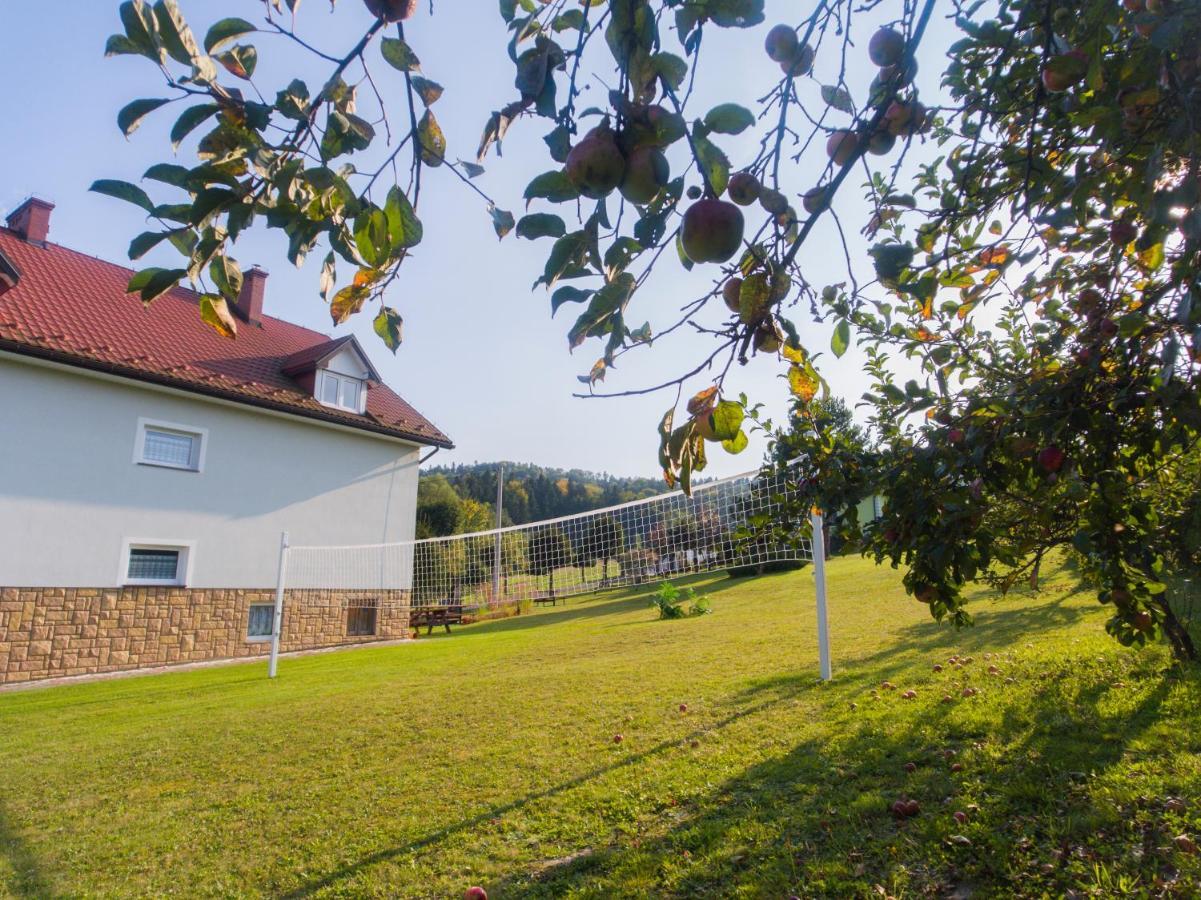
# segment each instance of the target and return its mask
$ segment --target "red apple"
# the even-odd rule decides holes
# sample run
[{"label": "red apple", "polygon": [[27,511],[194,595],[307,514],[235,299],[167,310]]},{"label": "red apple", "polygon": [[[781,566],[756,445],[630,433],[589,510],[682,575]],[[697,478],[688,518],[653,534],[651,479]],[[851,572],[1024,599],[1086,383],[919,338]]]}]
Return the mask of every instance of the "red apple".
[{"label": "red apple", "polygon": [[1064,462],[1064,452],[1058,446],[1052,445],[1045,447],[1038,453],[1037,460],[1039,466],[1045,471],[1049,473],[1057,472],[1061,469]]},{"label": "red apple", "polygon": [[487,900],[487,894],[484,888],[479,886],[472,886],[467,889],[464,894],[464,900]]},{"label": "red apple", "polygon": [[848,163],[855,155],[859,145],[859,137],[855,132],[846,130],[836,130],[829,136],[826,147],[828,155],[836,166],[842,166]]},{"label": "red apple", "polygon": [[1120,247],[1124,247],[1134,241],[1138,236],[1138,231],[1135,225],[1131,222],[1123,220],[1118,220],[1111,223],[1109,234],[1112,243]]},{"label": "red apple", "polygon": [[1043,69],[1041,74],[1042,82],[1047,91],[1055,93],[1064,92],[1084,78],[1088,69],[1088,55],[1080,49],[1073,49],[1064,54],[1052,58]]},{"label": "red apple", "polygon": [[688,705],[682,702],[679,706],[679,711],[682,713],[686,713],[688,710]]},{"label": "red apple", "polygon": [[623,735],[619,734],[615,734],[613,738],[613,743],[618,744],[622,743],[623,739]]},{"label": "red apple", "polygon": [[914,773],[917,769],[916,763],[912,762],[906,762],[904,768],[907,773]]}]

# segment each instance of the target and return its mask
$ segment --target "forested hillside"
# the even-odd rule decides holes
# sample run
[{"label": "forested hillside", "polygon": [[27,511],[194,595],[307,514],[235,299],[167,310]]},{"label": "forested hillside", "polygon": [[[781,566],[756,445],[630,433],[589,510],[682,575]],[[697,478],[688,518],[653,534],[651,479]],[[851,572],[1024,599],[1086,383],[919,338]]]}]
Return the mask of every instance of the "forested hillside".
[{"label": "forested hillside", "polygon": [[[505,482],[503,518],[505,524],[521,524],[589,511],[651,496],[666,491],[666,486],[660,478],[619,477],[578,470],[547,468],[531,464],[504,462],[431,467],[421,473],[422,495],[418,516],[419,537],[494,528],[498,467],[503,465]],[[445,486],[458,498],[457,522],[452,525],[454,503]]]}]

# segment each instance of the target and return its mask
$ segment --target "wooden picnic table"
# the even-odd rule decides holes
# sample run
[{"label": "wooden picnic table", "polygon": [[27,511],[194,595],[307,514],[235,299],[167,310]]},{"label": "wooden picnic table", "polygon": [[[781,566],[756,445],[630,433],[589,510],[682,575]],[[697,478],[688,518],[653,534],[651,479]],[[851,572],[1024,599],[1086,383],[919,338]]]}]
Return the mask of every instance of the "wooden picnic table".
[{"label": "wooden picnic table", "polygon": [[449,635],[451,624],[462,625],[465,607],[461,604],[431,604],[411,607],[409,623],[411,627],[418,629],[423,626],[427,627],[427,634],[431,634],[434,627],[439,625],[444,626]]}]

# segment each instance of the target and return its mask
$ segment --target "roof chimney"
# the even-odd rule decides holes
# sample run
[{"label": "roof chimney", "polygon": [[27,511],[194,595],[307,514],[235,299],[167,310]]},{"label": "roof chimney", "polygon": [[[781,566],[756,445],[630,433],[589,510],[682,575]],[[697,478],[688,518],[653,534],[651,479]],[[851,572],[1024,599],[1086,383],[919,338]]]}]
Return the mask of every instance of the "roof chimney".
[{"label": "roof chimney", "polygon": [[269,273],[256,265],[243,273],[243,282],[234,311],[245,322],[258,325],[261,321],[266,281]]},{"label": "roof chimney", "polygon": [[41,245],[45,244],[48,234],[51,211],[55,208],[53,204],[35,197],[30,197],[7,216],[7,226],[28,242]]}]

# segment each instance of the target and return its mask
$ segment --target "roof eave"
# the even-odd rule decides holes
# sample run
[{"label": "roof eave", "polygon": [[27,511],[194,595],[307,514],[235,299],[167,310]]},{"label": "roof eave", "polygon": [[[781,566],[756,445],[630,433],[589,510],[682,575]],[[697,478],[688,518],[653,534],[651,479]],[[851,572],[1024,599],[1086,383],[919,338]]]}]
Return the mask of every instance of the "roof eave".
[{"label": "roof eave", "polygon": [[40,347],[0,337],[0,350],[64,365],[121,377],[129,380],[168,387],[188,393],[220,399],[242,405],[271,410],[300,418],[342,426],[352,430],[368,432],[395,438],[422,445],[453,449],[455,444],[446,437],[438,438],[384,426],[368,420],[352,421],[334,414],[325,414],[318,410],[303,410],[290,404],[277,402],[215,387],[202,386],[188,381],[88,357],[79,356],[50,348]]}]

